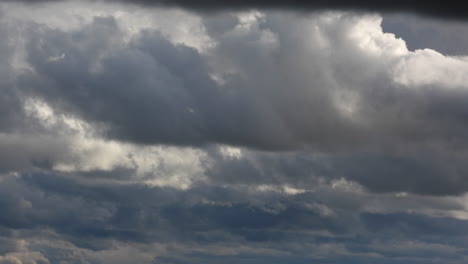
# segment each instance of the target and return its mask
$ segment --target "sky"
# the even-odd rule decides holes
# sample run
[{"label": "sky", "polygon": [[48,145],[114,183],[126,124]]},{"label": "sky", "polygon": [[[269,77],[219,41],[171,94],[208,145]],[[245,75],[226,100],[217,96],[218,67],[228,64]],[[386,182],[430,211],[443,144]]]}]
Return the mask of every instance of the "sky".
[{"label": "sky", "polygon": [[306,264],[463,264],[468,262],[468,37],[468,12],[454,1],[356,1],[254,0],[225,1],[151,0],[92,0],[0,1],[0,264]]}]

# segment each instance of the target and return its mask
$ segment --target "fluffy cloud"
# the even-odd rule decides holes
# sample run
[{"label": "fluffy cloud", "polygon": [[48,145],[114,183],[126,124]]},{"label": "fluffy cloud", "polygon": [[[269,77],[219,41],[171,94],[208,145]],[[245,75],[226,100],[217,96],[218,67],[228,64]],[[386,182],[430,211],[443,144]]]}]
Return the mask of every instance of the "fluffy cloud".
[{"label": "fluffy cloud", "polygon": [[[202,37],[208,45],[197,46],[196,41],[189,46],[152,29],[133,32],[124,28],[121,20],[115,18],[118,9],[115,5],[107,17],[98,17],[68,29],[57,27],[60,23],[37,16],[36,20],[44,25],[20,22],[16,13],[26,12],[19,9],[11,15],[5,15],[4,20],[28,33],[22,40],[12,33],[13,27],[3,29],[17,47],[5,45],[5,54],[12,63],[4,66],[10,83],[5,83],[5,107],[19,111],[7,111],[11,117],[1,124],[9,124],[3,135],[5,159],[4,171],[34,167],[67,170],[110,170],[118,166],[135,168],[129,155],[136,156],[135,147],[101,141],[91,138],[97,136],[139,144],[160,144],[198,146],[216,143],[271,150],[311,150],[332,153],[327,159],[333,167],[328,178],[345,177],[359,182],[370,189],[381,191],[408,191],[424,193],[461,193],[465,191],[462,174],[466,143],[461,135],[466,129],[462,121],[464,113],[466,59],[462,57],[449,57],[432,50],[408,51],[404,41],[382,31],[379,16],[360,16],[343,13],[327,13],[317,16],[298,17],[292,14],[260,13],[209,15],[197,20],[207,33]],[[410,173],[414,179],[421,177],[442,181],[441,175],[453,175],[450,184],[429,184],[437,189],[426,191],[416,179],[414,183],[402,181],[389,185],[380,180]],[[395,167],[400,169],[371,170],[377,158],[381,168]],[[215,167],[224,166],[213,151],[209,153],[216,162]],[[24,136],[7,134],[13,129],[26,131]],[[355,170],[346,164],[361,164],[367,169]],[[286,183],[290,183],[290,172],[280,172]],[[51,132],[64,140],[52,142]],[[39,128],[44,135],[38,140],[34,139]],[[226,178],[235,171],[217,173]],[[417,157],[427,150],[431,153],[423,157]],[[291,160],[280,153],[278,159]],[[119,16],[128,21],[128,14]],[[308,158],[308,167],[315,163]]]},{"label": "fluffy cloud", "polygon": [[[60,131],[77,120],[99,137],[127,142],[127,146],[93,140],[88,136],[73,137],[67,141],[73,150],[59,149],[49,154],[28,149],[17,153],[33,153],[16,159],[21,166],[30,161],[63,170],[112,170],[119,166],[133,171],[143,165],[133,158],[137,152],[132,144],[157,144],[201,147],[216,144],[232,145],[265,150],[301,150],[296,155],[252,153],[239,159],[226,160],[209,148],[192,157],[199,165],[191,166],[198,176],[189,180],[176,179],[187,186],[208,176],[211,181],[222,182],[269,184],[312,185],[319,179],[334,180],[344,177],[377,192],[412,192],[426,194],[460,194],[466,192],[464,160],[467,142],[462,136],[467,127],[462,123],[465,113],[467,59],[463,57],[448,57],[430,49],[409,51],[404,41],[382,31],[380,16],[360,16],[344,13],[325,13],[321,15],[301,17],[289,14],[251,12],[224,16],[208,15],[201,22],[205,29],[208,46],[201,48],[173,42],[159,32],[150,29],[131,34],[122,30],[117,19],[110,17],[99,17],[74,29],[66,30],[28,24],[28,35],[24,45],[24,68],[17,73],[16,85],[21,93],[20,99],[29,98],[29,110],[49,128]],[[65,120],[51,122],[47,112],[65,113]],[[320,151],[324,155],[305,154],[310,151]],[[294,166],[277,167],[290,163]],[[155,183],[168,182],[157,179]],[[35,145],[27,143],[29,149]]]},{"label": "fluffy cloud", "polygon": [[[408,51],[403,41],[381,30],[379,17],[371,16],[363,18],[344,14],[328,13],[317,17],[302,18],[273,14],[266,16],[250,14],[238,18],[238,23],[211,37],[214,47],[202,52],[185,45],[173,44],[158,32],[143,31],[128,42],[124,40],[116,23],[112,18],[100,18],[81,29],[69,32],[53,31],[43,28],[32,28],[27,47],[27,62],[34,71],[27,71],[19,76],[18,84],[29,96],[38,97],[55,107],[76,115],[102,128],[106,137],[144,144],[167,144],[201,146],[210,143],[219,143],[265,149],[311,149],[323,151],[337,151],[350,150],[371,151],[413,145],[417,150],[426,146],[426,141],[448,148],[454,147],[451,139],[465,129],[456,117],[463,116],[463,99],[466,94],[464,71],[468,64],[464,58],[446,57],[432,50]],[[458,137],[457,147],[465,145],[462,138]]]}]

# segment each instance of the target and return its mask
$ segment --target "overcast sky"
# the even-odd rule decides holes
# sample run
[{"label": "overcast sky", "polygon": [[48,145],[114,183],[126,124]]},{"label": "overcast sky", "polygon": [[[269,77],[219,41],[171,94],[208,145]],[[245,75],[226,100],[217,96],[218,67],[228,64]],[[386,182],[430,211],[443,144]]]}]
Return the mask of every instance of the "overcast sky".
[{"label": "overcast sky", "polygon": [[335,264],[465,264],[468,259],[468,12],[453,1],[273,1],[104,0],[100,1],[1,1],[0,13],[0,264],[284,264],[322,263]]}]

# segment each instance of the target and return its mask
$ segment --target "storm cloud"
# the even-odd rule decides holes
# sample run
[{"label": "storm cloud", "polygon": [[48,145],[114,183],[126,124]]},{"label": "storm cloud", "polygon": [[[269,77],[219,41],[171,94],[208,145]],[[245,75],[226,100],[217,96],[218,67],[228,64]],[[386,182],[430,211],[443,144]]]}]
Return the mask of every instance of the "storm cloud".
[{"label": "storm cloud", "polygon": [[[6,1],[0,4],[0,232],[0,263],[31,264],[66,263],[89,264],[150,263],[294,263],[461,264],[467,262],[468,228],[468,193],[467,139],[468,61],[462,33],[465,26],[463,9],[452,12],[451,2],[444,2],[446,8],[435,4],[371,2],[230,2],[140,1],[129,4],[125,1],[54,1],[13,3]],[[414,13],[462,19],[458,21],[415,16]],[[434,31],[445,37],[443,41],[431,35]]]},{"label": "storm cloud", "polygon": [[[178,7],[186,9],[219,11],[224,10],[241,10],[257,8],[266,9],[275,9],[305,11],[334,10],[353,10],[387,12],[408,12],[435,16],[466,19],[468,17],[468,13],[458,1],[443,1],[439,0],[431,1],[407,1],[399,0],[395,1],[389,0],[378,1],[374,0],[354,0],[350,1],[338,0],[331,0],[327,1],[319,0],[240,0],[231,1],[205,0],[200,1],[180,0],[138,0],[134,1],[120,0],[101,0],[101,1],[137,4],[148,6]],[[39,1],[33,0],[21,0],[27,3],[36,3]],[[42,2],[54,2],[62,0],[39,0]],[[1,0],[7,2],[12,0]]]}]

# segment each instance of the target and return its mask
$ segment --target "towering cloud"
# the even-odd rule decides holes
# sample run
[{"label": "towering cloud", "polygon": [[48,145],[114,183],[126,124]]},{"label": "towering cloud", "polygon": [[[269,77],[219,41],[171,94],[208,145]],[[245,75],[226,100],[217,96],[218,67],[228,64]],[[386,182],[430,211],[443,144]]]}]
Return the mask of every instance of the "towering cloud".
[{"label": "towering cloud", "polygon": [[[417,152],[436,143],[441,150],[467,146],[466,139],[458,137],[456,143],[451,139],[467,129],[462,120],[465,112],[464,101],[467,96],[467,81],[468,59],[461,57],[448,57],[432,50],[408,51],[404,41],[382,31],[380,18],[376,16],[359,17],[338,13],[328,13],[324,15],[298,19],[285,15],[253,16],[230,25],[221,32],[207,31],[214,45],[202,51],[182,44],[173,44],[157,32],[143,31],[127,42],[113,18],[97,19],[78,31],[64,32],[33,27],[26,46],[27,62],[34,71],[27,71],[18,77],[24,93],[40,98],[55,107],[103,127],[104,135],[110,138],[145,144],[166,144],[199,146],[214,143],[243,146],[253,148],[279,150],[309,149],[323,151],[398,151],[403,147]],[[220,21],[206,19],[207,28]]]}]

